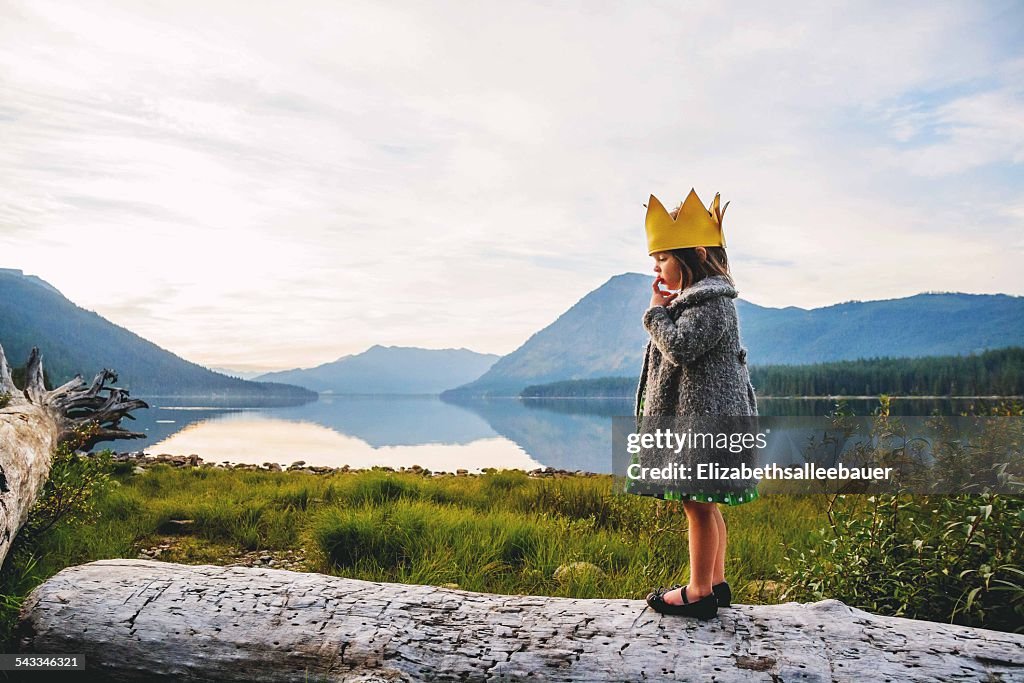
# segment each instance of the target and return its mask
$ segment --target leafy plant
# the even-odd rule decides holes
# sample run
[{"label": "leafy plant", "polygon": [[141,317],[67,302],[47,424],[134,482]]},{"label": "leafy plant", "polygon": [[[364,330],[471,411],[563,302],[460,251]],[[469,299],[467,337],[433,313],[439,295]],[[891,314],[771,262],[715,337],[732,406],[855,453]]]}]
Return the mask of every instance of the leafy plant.
[{"label": "leafy plant", "polygon": [[953,496],[911,496],[905,495],[841,496],[832,510],[832,526],[820,529],[810,548],[788,553],[779,569],[787,588],[786,599],[805,601],[836,598],[850,605],[878,613],[1017,632],[1024,631],[1024,500],[1018,497],[985,494]]},{"label": "leafy plant", "polygon": [[40,575],[39,565],[44,539],[57,527],[78,527],[91,523],[99,513],[94,502],[111,487],[112,454],[109,450],[83,457],[75,452],[90,428],[84,428],[74,438],[57,446],[54,451],[50,474],[29,514],[26,522],[15,537],[0,573],[0,641],[8,641],[22,602],[31,590],[47,577]]},{"label": "leafy plant", "polygon": [[[827,502],[828,525],[817,530],[806,549],[790,549],[777,569],[786,587],[784,599],[804,601],[836,598],[852,606],[877,613],[1024,633],[1024,497],[987,492],[950,495],[893,493],[874,495],[832,495]],[[993,415],[1020,416],[1020,405],[993,408]],[[941,462],[950,467],[963,465],[955,456]],[[888,417],[888,401],[883,400],[879,418]]]},{"label": "leafy plant", "polygon": [[113,463],[111,451],[107,450],[84,457],[76,454],[73,441],[59,445],[55,450],[49,476],[40,495],[29,514],[27,521],[19,532],[17,539],[28,545],[59,523],[74,524],[94,518],[97,513],[94,502],[97,496],[109,486]]}]

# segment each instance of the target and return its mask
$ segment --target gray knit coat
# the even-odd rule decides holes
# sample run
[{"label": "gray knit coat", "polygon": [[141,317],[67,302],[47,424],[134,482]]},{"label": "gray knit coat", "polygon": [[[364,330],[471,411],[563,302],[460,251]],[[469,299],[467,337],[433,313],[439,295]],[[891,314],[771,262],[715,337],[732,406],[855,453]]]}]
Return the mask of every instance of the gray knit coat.
[{"label": "gray knit coat", "polygon": [[[746,348],[741,344],[738,316],[734,300],[739,293],[723,275],[713,275],[705,278],[684,289],[669,304],[652,306],[643,314],[643,324],[650,335],[636,392],[634,410],[639,428],[644,426],[644,416],[757,416],[756,395],[748,372]],[[755,467],[754,453],[748,450],[735,455],[689,449],[681,459],[691,463],[713,461],[727,466],[745,462]],[[716,490],[737,492],[757,481],[721,482]],[[708,486],[694,485],[694,490],[708,491]],[[643,400],[642,416],[640,412],[641,396]]]}]

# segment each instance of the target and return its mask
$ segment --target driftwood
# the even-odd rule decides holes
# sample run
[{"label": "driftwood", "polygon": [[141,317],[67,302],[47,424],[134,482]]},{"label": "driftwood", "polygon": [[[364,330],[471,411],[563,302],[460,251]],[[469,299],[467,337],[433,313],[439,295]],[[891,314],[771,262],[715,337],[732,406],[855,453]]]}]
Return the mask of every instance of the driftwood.
[{"label": "driftwood", "polygon": [[766,606],[735,605],[706,622],[654,613],[639,599],[577,599],[479,593],[429,586],[374,582],[264,568],[194,566],[146,560],[113,559],[66,568],[34,590],[23,605],[17,634],[23,653],[84,653],[87,672],[102,680],[279,681],[375,681],[460,680],[609,681],[672,680],[759,681],[1024,681],[1024,635],[869,614],[834,600]]},{"label": "driftwood", "polygon": [[21,390],[14,384],[5,354],[0,345],[0,396],[7,396],[7,406],[0,408],[0,564],[6,556],[16,533],[24,523],[50,471],[54,449],[65,442],[86,450],[101,440],[145,437],[143,433],[130,432],[120,428],[119,423],[124,416],[133,419],[128,411],[149,406],[142,400],[128,398],[128,390],[104,385],[107,381],[118,381],[115,372],[105,369],[87,386],[79,375],[54,390],[46,390],[43,380],[42,357],[37,347],[32,349],[26,369],[25,389]]}]

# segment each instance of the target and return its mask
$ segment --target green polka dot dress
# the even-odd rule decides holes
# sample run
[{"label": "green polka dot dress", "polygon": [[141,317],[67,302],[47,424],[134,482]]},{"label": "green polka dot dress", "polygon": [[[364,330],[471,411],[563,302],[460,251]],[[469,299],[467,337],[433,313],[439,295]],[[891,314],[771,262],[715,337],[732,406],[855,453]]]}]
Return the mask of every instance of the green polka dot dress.
[{"label": "green polka dot dress", "polygon": [[[625,492],[640,495],[646,495],[665,500],[685,501],[690,500],[699,502],[718,503],[729,505],[737,505],[753,501],[760,497],[756,485],[738,492],[722,493],[690,492],[684,492],[666,486],[660,491],[655,493],[648,490],[642,491],[635,487],[637,480],[626,478]],[[643,415],[645,392],[639,402],[638,410],[639,415]],[[631,458],[631,464],[640,464],[635,453]]]}]

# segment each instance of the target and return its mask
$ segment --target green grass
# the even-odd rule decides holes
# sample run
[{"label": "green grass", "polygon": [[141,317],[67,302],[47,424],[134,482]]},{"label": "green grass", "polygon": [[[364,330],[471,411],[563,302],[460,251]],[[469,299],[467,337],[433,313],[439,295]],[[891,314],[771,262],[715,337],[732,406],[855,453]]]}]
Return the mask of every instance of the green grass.
[{"label": "green grass", "polygon": [[[160,464],[137,476],[123,466],[114,473],[115,484],[98,495],[94,522],[72,528],[56,527],[40,541],[32,574],[40,582],[65,567],[98,559],[137,556],[140,548],[158,544],[169,532],[171,519],[195,520],[173,556],[178,562],[227,563],[231,551],[305,549],[310,571],[371,580],[429,584],[455,583],[467,590],[580,597],[642,597],[652,586],[685,579],[688,561],[685,515],[681,505],[636,496],[611,494],[611,476],[532,478],[522,471],[498,471],[479,476],[435,476],[377,470],[316,475],[303,472],[240,471],[216,468],[180,469]],[[739,601],[758,596],[758,580],[773,579],[787,547],[804,548],[812,531],[824,522],[822,498],[769,496],[749,504],[723,510],[729,527],[728,577]],[[604,576],[584,573],[560,582],[553,577],[557,567],[578,560],[601,567]]]},{"label": "green grass", "polygon": [[[173,544],[159,559],[192,564],[229,564],[248,551],[304,555],[304,570],[367,580],[433,585],[450,584],[472,591],[588,598],[642,598],[652,586],[682,582],[688,575],[686,520],[682,505],[639,496],[612,494],[612,476],[534,478],[521,471],[495,471],[479,476],[434,475],[376,470],[325,474],[172,467],[161,463],[135,475],[132,467],[115,464],[109,482],[93,494],[94,511],[86,521],[58,523],[30,542],[15,543],[0,573],[0,639],[9,647],[20,604],[32,589],[66,567],[101,559],[138,557],[140,549],[157,546],[173,537]],[[770,603],[779,601],[778,570],[787,550],[806,551],[814,530],[825,524],[825,498],[774,495],[734,508],[722,507],[730,533],[726,574],[738,602]],[[558,567],[574,562],[592,563],[601,570],[555,574]],[[183,519],[195,520],[183,530],[169,521]]]}]

